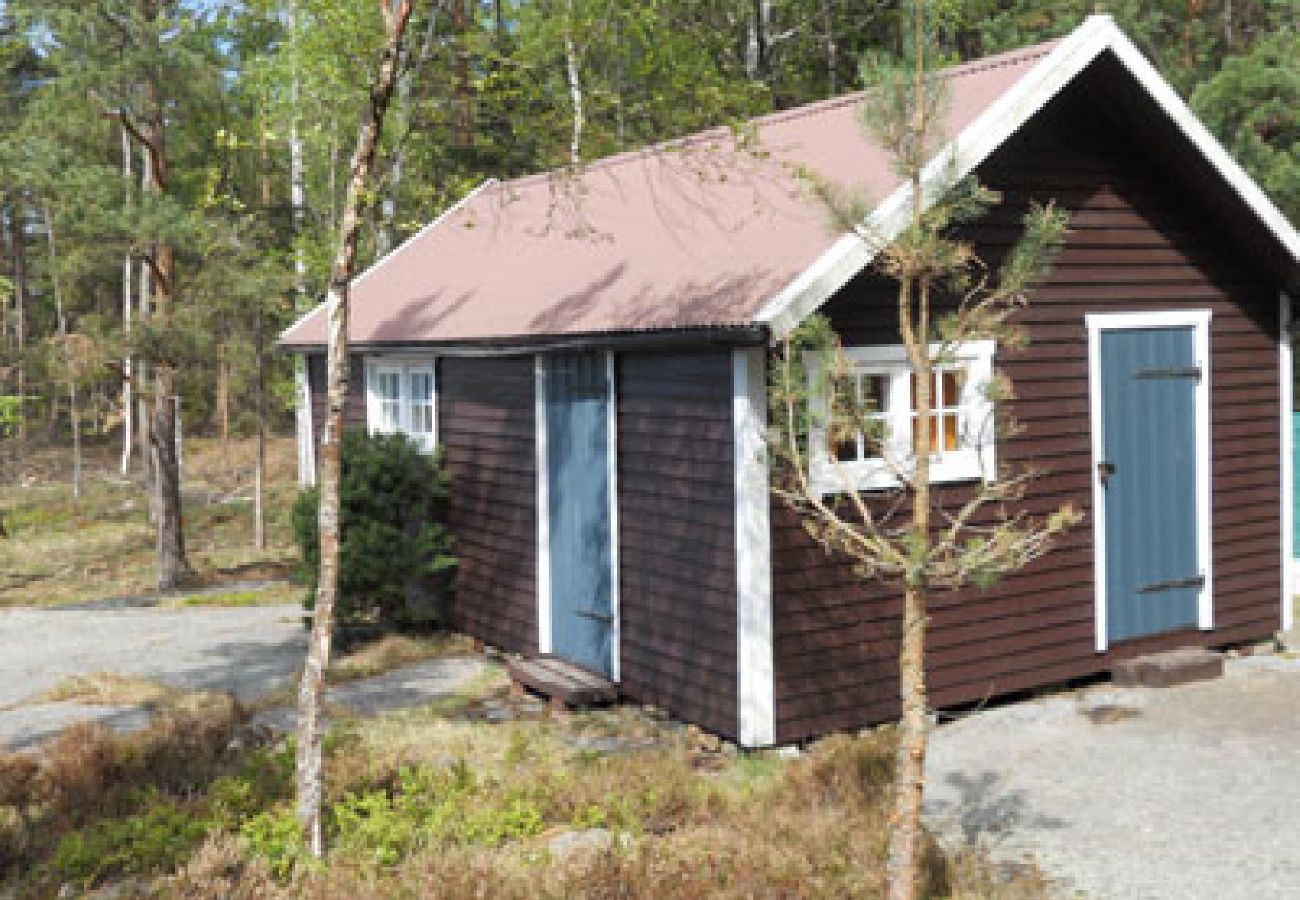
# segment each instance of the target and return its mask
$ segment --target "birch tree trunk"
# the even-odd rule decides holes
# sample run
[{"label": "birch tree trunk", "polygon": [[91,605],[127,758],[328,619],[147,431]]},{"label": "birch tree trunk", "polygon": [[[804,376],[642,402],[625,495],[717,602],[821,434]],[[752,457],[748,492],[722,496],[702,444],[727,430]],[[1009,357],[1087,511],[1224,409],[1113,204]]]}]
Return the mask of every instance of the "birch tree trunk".
[{"label": "birch tree trunk", "polygon": [[585,125],[583,89],[580,74],[580,57],[573,37],[575,12],[573,0],[567,0],[564,39],[567,79],[570,93],[572,110],[572,129],[570,151],[570,163],[575,168],[580,165],[582,157],[581,153],[583,132]]},{"label": "birch tree trunk", "polygon": [[320,448],[319,501],[320,569],[311,638],[299,692],[298,744],[296,766],[297,814],[310,850],[317,858],[324,852],[321,822],[323,724],[321,720],[325,672],[329,664],[339,579],[341,442],[348,387],[348,329],[350,285],[353,275],[361,221],[361,206],[371,178],[384,119],[397,79],[403,37],[411,12],[409,0],[403,0],[395,7],[387,0],[381,0],[387,42],[370,96],[368,115],[360,128],[345,199],[327,297],[328,322],[328,416]]},{"label": "birch tree trunk", "polygon": [[[57,266],[57,248],[53,216],[49,205],[45,204],[42,209],[46,233],[53,298],[55,303],[57,330],[60,337],[66,339],[68,335],[68,323]],[[75,372],[69,372],[68,392],[69,396],[69,413],[73,444],[73,466],[72,497],[75,505],[81,499],[83,463],[82,459],[77,379]],[[65,345],[64,352],[69,352]]]},{"label": "birch tree trunk", "polygon": [[15,316],[15,334],[17,354],[16,368],[17,372],[17,392],[19,400],[18,434],[21,440],[27,437],[27,397],[25,352],[27,332],[28,296],[28,276],[26,260],[26,215],[24,202],[21,192],[15,195],[12,207],[11,231],[13,270],[13,297]]},{"label": "birch tree trunk", "polygon": [[[133,360],[128,348],[122,359],[123,382],[121,395],[122,411],[122,444],[120,471],[124,477],[129,473],[133,450],[135,411],[134,407]],[[122,308],[123,330],[129,343],[132,328],[133,301],[132,290],[133,264],[129,250],[123,257],[122,292]],[[124,126],[121,130],[123,175],[129,193],[132,186],[132,150],[129,134]]]}]

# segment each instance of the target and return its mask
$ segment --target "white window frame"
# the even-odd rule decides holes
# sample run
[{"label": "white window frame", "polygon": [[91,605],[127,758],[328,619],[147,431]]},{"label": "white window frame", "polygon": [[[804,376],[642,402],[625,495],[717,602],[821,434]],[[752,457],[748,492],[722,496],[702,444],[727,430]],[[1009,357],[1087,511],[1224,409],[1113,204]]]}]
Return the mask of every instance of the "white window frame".
[{"label": "white window frame", "polygon": [[[366,358],[367,430],[371,435],[396,432],[404,434],[420,445],[425,452],[431,452],[438,446],[438,389],[435,357],[423,355],[385,355]],[[431,429],[428,433],[412,431],[413,397],[409,386],[413,375],[427,375],[430,380]],[[382,375],[396,375],[399,386],[397,428],[384,428],[383,423],[383,404],[386,399],[379,394],[379,382]]]},{"label": "white window frame", "polygon": [[[881,411],[888,422],[885,456],[854,461],[834,460],[827,445],[824,424],[827,408],[825,396],[813,396],[813,424],[810,430],[810,475],[813,488],[825,496],[852,490],[887,490],[902,486],[901,473],[909,473],[914,463],[912,455],[912,422],[915,416],[912,394],[912,371],[903,345],[845,347],[841,351],[854,374],[884,376],[890,380],[888,408]],[[983,480],[992,481],[996,476],[996,451],[993,422],[993,404],[990,397],[996,342],[991,339],[961,343],[945,353],[942,344],[930,345],[936,372],[958,367],[966,370],[960,406],[959,439],[963,445],[959,450],[932,453],[930,477],[933,484]],[[812,358],[808,366],[812,383],[816,386],[825,359]]]}]

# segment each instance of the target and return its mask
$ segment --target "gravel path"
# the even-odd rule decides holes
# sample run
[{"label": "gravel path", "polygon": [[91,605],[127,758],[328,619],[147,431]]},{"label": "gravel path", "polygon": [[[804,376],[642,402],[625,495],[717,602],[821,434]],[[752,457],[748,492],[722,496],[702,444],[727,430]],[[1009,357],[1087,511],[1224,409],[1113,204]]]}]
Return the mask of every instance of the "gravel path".
[{"label": "gravel path", "polygon": [[1067,895],[1077,892],[1092,898],[1252,900],[1300,897],[1300,660],[1258,657],[1229,661],[1224,679],[1165,690],[1097,688],[979,712],[936,731],[928,767],[927,821],[946,840],[982,841],[998,858],[1012,863],[1030,854]]},{"label": "gravel path", "polygon": [[23,747],[38,743],[72,722],[93,719],[120,727],[137,727],[143,721],[141,711],[133,707],[92,707],[68,702],[12,707],[50,688],[68,676],[102,671],[143,676],[181,689],[229,691],[247,702],[280,688],[301,663],[307,644],[298,606],[234,608],[82,610],[17,608],[0,610],[0,743]]},{"label": "gravel path", "polygon": [[[159,609],[125,608],[104,609],[95,606],[78,609],[0,609],[0,748],[26,749],[43,742],[74,722],[94,720],[123,731],[142,727],[148,720],[147,710],[134,706],[95,706],[72,702],[28,704],[24,702],[71,675],[104,672],[142,676],[180,689],[231,692],[244,701],[256,700],[285,686],[302,662],[307,642],[299,606]],[[428,660],[383,675],[330,687],[329,702],[362,715],[417,705],[454,693],[488,667],[480,658],[452,657]],[[292,728],[295,715],[292,708],[273,708],[257,720],[277,728]]]}]

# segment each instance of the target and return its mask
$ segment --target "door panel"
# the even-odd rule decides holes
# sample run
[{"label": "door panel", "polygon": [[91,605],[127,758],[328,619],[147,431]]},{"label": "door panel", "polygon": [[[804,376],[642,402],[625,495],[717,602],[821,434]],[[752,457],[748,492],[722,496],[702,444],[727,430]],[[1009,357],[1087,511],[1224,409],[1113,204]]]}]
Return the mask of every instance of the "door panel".
[{"label": "door panel", "polygon": [[606,676],[612,675],[612,640],[613,630],[609,463],[609,430],[610,386],[603,353],[572,353],[545,358],[546,415],[549,493],[552,649],[556,655]]},{"label": "door panel", "polygon": [[1108,638],[1114,642],[1197,625],[1202,584],[1197,537],[1196,390],[1200,373],[1195,353],[1195,330],[1189,327],[1102,331],[1100,337],[1103,419],[1104,475]]}]

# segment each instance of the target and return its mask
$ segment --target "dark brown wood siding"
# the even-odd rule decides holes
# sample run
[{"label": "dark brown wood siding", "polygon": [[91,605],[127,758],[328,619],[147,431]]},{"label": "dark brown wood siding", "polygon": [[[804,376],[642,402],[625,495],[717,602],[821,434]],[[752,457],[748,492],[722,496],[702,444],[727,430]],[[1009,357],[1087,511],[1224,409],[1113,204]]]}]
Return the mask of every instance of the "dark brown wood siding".
[{"label": "dark brown wood siding", "polygon": [[438,379],[439,440],[453,481],[450,517],[460,562],[451,614],[454,627],[510,652],[532,653],[537,651],[537,541],[534,358],[473,359],[447,357],[439,360]]},{"label": "dark brown wood siding", "polygon": [[734,489],[730,352],[721,349],[692,352],[620,354],[617,369],[617,418],[620,563],[621,685],[625,694],[731,738],[737,731],[737,678]]},{"label": "dark brown wood siding", "polygon": [[[328,410],[326,358],[324,354],[312,354],[307,356],[307,366],[311,399],[311,409],[314,441],[318,446],[322,436]],[[365,371],[364,358],[360,355],[350,355],[349,388],[344,415],[345,429],[363,429],[367,427],[366,416]]]},{"label": "dark brown wood siding", "polygon": [[[1055,199],[1073,213],[1072,229],[1059,264],[1020,319],[1032,341],[1026,351],[999,354],[997,363],[1016,385],[1015,415],[1025,432],[999,446],[1000,461],[1032,465],[1044,472],[1026,505],[1041,512],[1070,501],[1091,515],[1091,459],[1085,314],[1092,312],[1211,309],[1212,481],[1215,631],[1190,631],[1118,645],[1105,655],[1094,652],[1093,541],[1091,519],[1060,541],[1056,551],[988,591],[935,597],[928,657],[932,701],[941,708],[1105,671],[1121,656],[1184,644],[1226,645],[1265,636],[1278,626],[1280,597],[1279,426],[1276,338],[1277,290],[1199,207],[1193,187],[1167,184],[1160,161],[1104,117],[1102,104],[1081,88],[1059,99],[982,167],[983,181],[1003,192],[1006,204],[988,214],[972,235],[987,258],[996,259],[1016,236],[1019,218],[1030,199]],[[778,741],[789,743],[832,730],[884,721],[897,715],[896,641],[901,602],[893,589],[861,586],[842,559],[829,557],[810,541],[788,509],[773,506],[773,575]],[[826,310],[848,344],[897,343],[893,288],[877,276],[863,275],[832,300]]]}]

